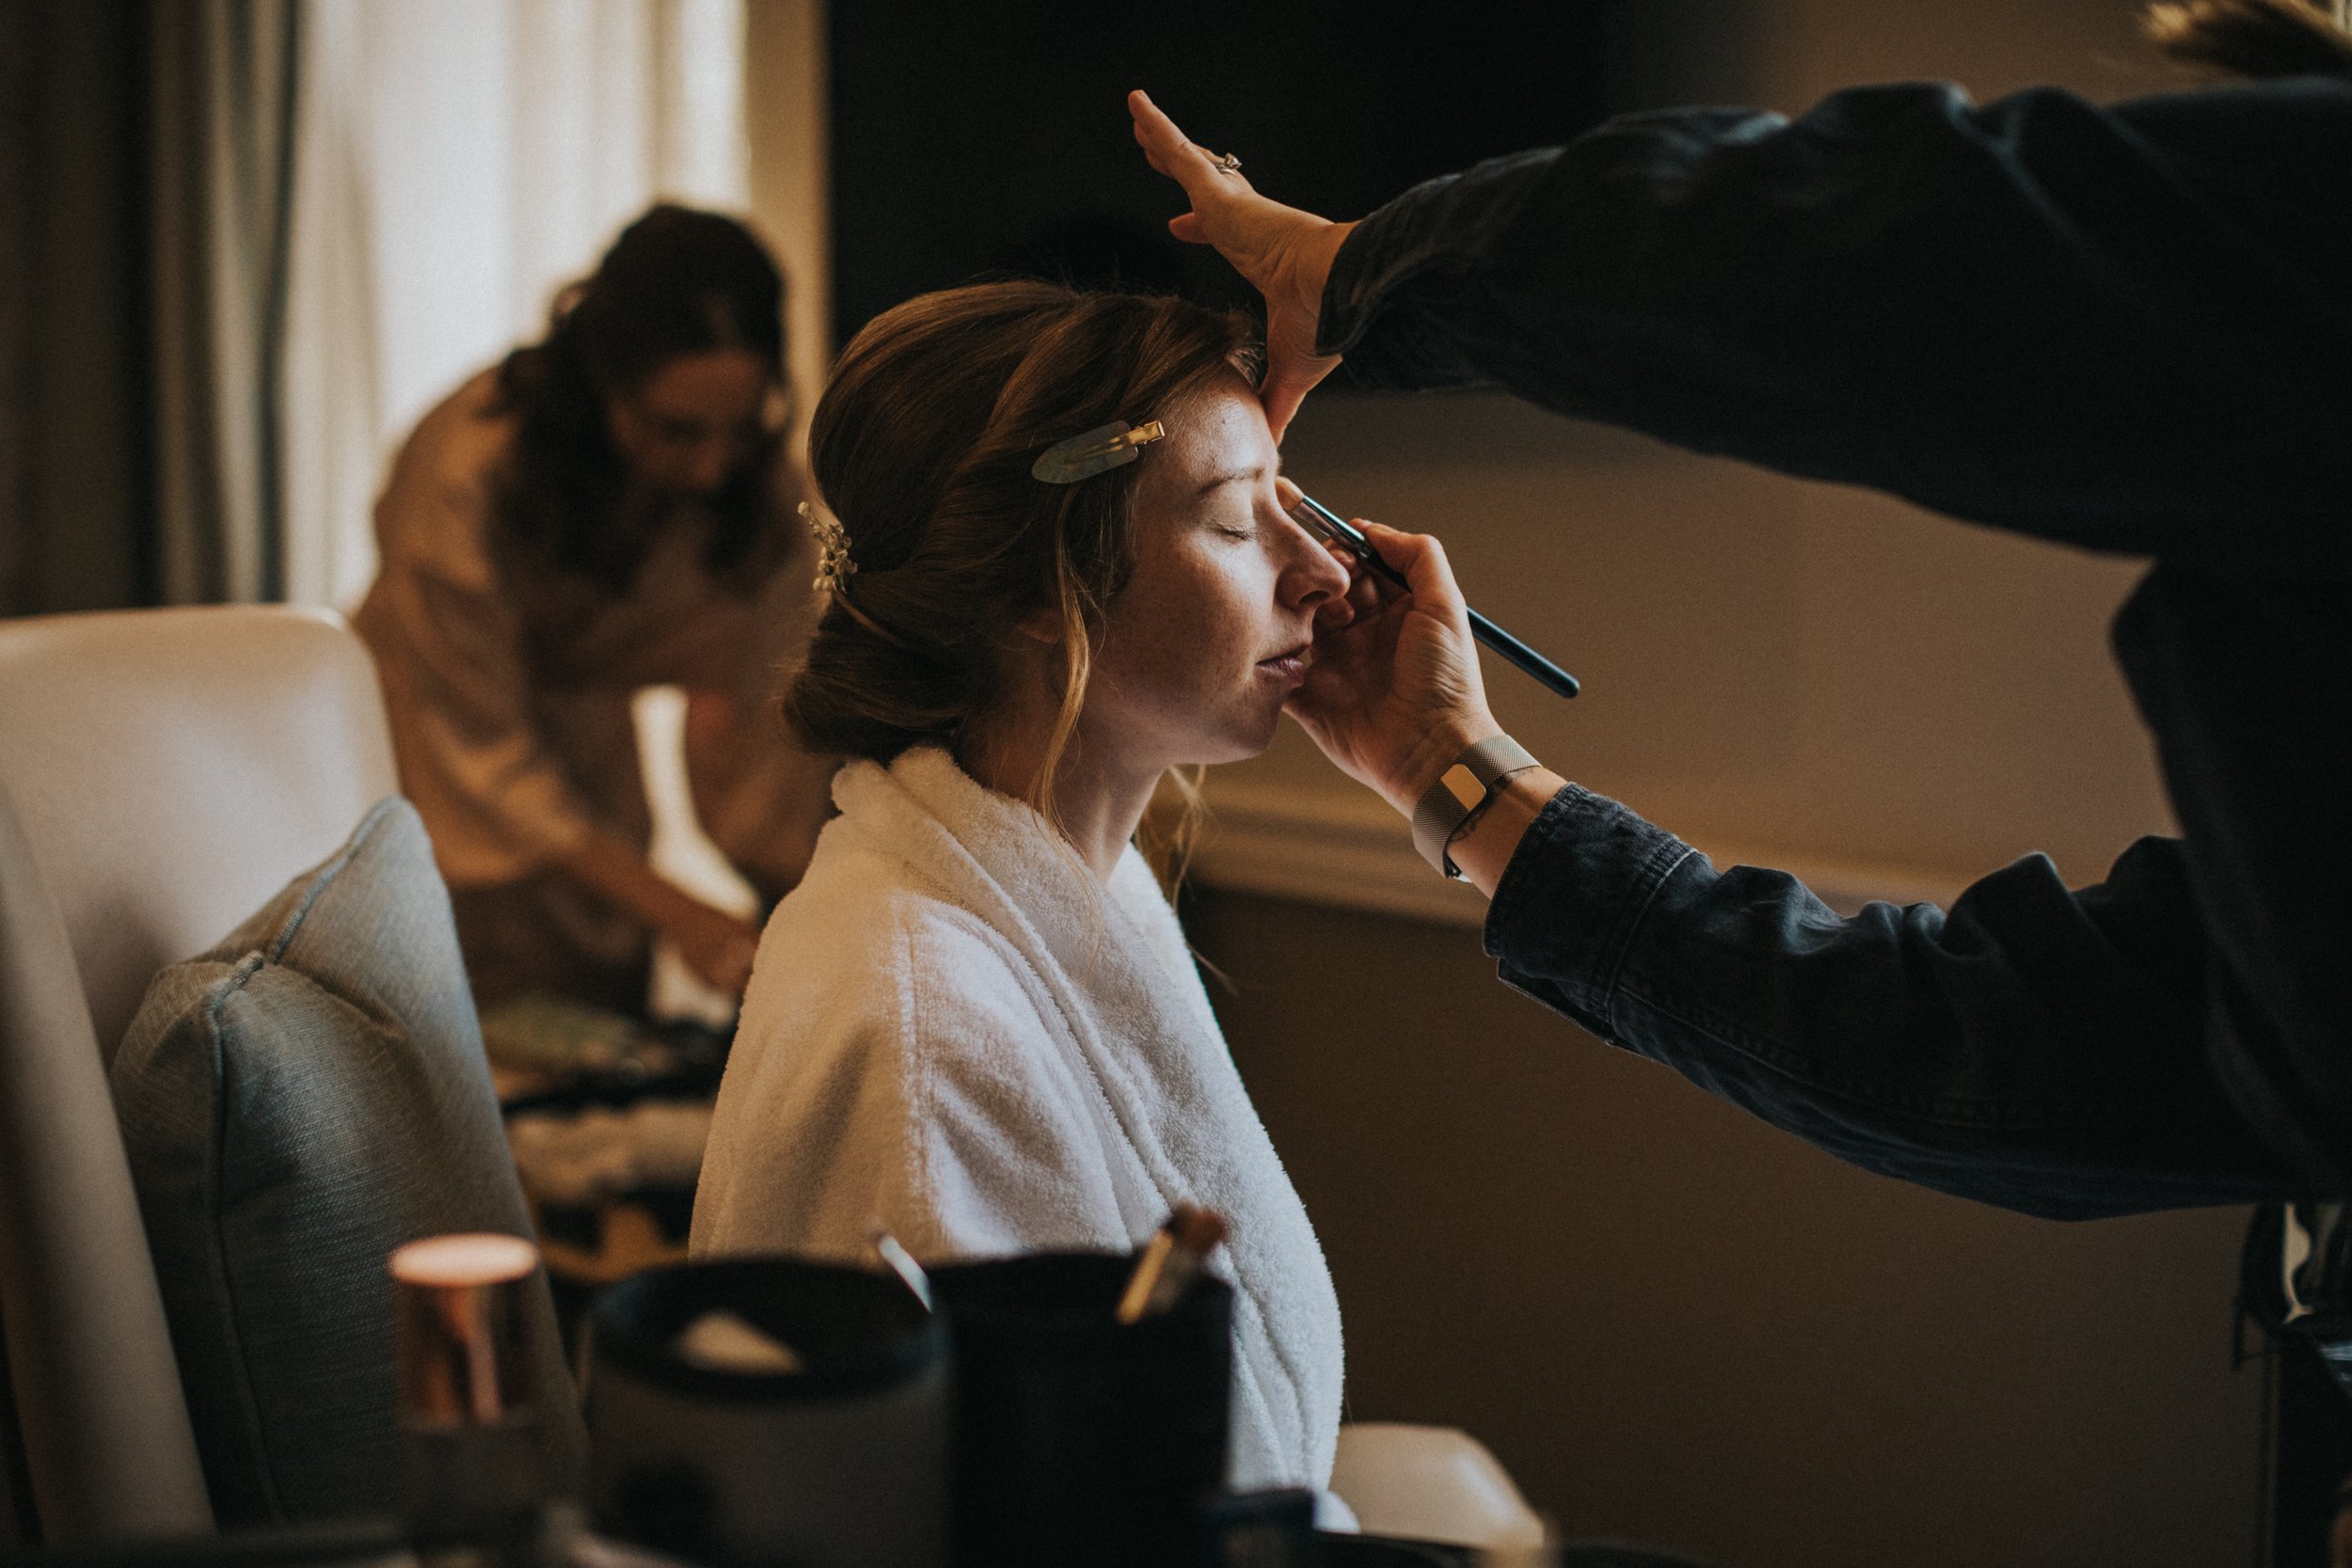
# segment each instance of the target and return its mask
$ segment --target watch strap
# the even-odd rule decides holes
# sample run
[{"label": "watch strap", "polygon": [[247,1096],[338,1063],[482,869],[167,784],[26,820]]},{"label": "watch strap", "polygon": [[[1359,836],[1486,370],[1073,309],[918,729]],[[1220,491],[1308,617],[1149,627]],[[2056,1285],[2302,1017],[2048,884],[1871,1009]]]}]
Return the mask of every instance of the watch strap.
[{"label": "watch strap", "polygon": [[1537,759],[1505,734],[1472,744],[1461,753],[1421,796],[1412,817],[1412,837],[1416,848],[1439,873],[1455,879],[1461,875],[1446,852],[1450,842],[1469,816],[1490,800],[1497,784],[1508,775],[1539,766]]}]

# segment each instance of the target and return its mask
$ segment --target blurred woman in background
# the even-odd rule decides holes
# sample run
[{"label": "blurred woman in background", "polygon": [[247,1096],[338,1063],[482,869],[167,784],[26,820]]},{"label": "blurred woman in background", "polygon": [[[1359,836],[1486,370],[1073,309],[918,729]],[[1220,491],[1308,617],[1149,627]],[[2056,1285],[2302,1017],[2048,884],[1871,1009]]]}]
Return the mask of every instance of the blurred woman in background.
[{"label": "blurred woman in background", "polygon": [[748,975],[758,927],[670,883],[648,864],[649,818],[630,705],[639,688],[673,684],[688,690],[687,769],[704,830],[764,895],[777,897],[798,880],[822,817],[830,766],[793,747],[763,714],[776,668],[796,651],[814,616],[806,534],[792,515],[803,485],[783,447],[787,416],[781,273],[756,239],[733,218],[660,204],[629,225],[589,277],[557,298],[546,336],[469,381],[425,417],[402,448],[375,513],[380,573],[355,620],[379,664],[403,785],[429,826],[479,1001],[548,990],[634,1015],[644,1010],[652,936],[666,935],[705,982],[739,995]]}]

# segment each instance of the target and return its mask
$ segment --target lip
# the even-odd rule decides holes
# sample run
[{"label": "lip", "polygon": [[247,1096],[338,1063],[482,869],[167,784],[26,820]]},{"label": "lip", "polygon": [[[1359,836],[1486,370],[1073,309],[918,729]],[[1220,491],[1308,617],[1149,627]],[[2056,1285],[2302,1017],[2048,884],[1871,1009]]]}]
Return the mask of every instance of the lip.
[{"label": "lip", "polygon": [[1257,662],[1256,668],[1295,684],[1304,680],[1311,659],[1311,642],[1303,642],[1289,650]]}]

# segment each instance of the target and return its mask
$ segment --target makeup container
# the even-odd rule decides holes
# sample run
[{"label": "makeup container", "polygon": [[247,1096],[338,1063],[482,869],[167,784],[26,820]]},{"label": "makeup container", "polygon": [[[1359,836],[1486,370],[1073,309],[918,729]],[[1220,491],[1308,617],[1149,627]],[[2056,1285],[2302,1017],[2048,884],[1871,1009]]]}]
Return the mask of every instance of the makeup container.
[{"label": "makeup container", "polygon": [[781,1258],[696,1262],[636,1275],[606,1291],[591,1314],[585,1396],[591,1444],[590,1506],[595,1528],[612,1537],[715,1568],[789,1563],[795,1568],[934,1568],[946,1561],[951,1390],[946,1329],[894,1275]]},{"label": "makeup container", "polygon": [[1232,1367],[1232,1289],[1215,1277],[1200,1277],[1165,1309],[1125,1323],[1116,1316],[1138,1261],[1131,1255],[1046,1254],[933,1267],[930,1282],[952,1328],[958,1370],[954,1561],[971,1568],[1170,1567],[1198,1562],[1202,1510],[1225,1485]]}]

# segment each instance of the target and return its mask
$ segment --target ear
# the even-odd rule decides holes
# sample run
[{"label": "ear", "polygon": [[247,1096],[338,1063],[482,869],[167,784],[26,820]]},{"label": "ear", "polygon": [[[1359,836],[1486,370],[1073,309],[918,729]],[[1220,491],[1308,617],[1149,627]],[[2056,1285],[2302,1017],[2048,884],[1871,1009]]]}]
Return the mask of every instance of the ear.
[{"label": "ear", "polygon": [[1014,628],[1017,635],[1042,647],[1056,645],[1061,641],[1062,629],[1059,616],[1050,609],[1040,609],[1019,622]]}]

